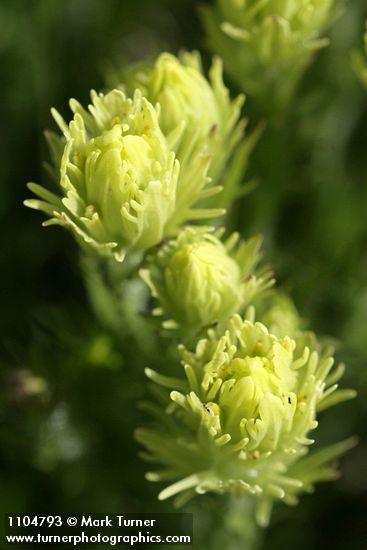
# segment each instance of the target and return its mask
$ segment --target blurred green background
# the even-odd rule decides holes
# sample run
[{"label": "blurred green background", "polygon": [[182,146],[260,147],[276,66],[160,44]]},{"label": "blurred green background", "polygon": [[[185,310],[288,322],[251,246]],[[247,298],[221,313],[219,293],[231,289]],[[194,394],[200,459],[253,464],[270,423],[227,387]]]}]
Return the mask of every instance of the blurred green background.
[{"label": "blurred green background", "polygon": [[[197,1],[185,0],[2,0],[0,4],[0,52],[1,76],[0,127],[1,220],[0,243],[1,342],[0,431],[1,448],[0,499],[2,512],[133,512],[170,510],[170,505],[156,502],[157,487],[143,480],[146,467],[138,458],[132,430],[145,420],[136,403],[147,394],[143,367],[160,365],[158,356],[148,360],[139,350],[139,335],[134,339],[116,334],[108,325],[96,321],[84,289],[77,247],[66,231],[41,228],[41,216],[21,206],[27,196],[26,181],[48,182],[41,162],[48,157],[42,130],[52,125],[49,109],[52,105],[68,117],[67,99],[75,97],[86,104],[90,88],[102,89],[108,70],[166,49],[175,53],[181,48],[204,48],[205,42],[197,11]],[[269,530],[263,534],[262,550],[332,548],[342,550],[367,549],[367,271],[367,95],[350,67],[350,49],[361,47],[367,9],[364,0],[353,0],[331,32],[332,45],[320,54],[304,78],[286,120],[275,127],[269,125],[252,156],[248,176],[260,180],[257,189],[234,207],[227,222],[247,236],[259,231],[264,232],[266,258],[273,264],[279,285],[290,293],[310,326],[336,343],[338,358],[348,364],[343,386],[358,388],[359,398],[323,415],[317,438],[324,445],[356,433],[362,443],[342,460],[342,478],[335,483],[319,487],[315,495],[304,497],[295,510],[278,505]],[[224,505],[205,497],[195,510],[196,548],[215,548],[215,538],[209,540],[208,510],[220,516]],[[248,99],[244,112],[249,118],[249,129],[254,128],[261,118]]]}]

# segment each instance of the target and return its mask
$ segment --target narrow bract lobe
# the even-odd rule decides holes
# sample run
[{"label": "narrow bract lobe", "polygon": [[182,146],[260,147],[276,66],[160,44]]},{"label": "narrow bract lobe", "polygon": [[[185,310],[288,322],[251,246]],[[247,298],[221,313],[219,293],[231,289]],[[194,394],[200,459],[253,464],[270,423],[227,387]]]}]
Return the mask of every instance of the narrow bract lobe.
[{"label": "narrow bract lobe", "polygon": [[59,164],[59,183],[63,196],[59,197],[35,184],[29,184],[30,189],[43,200],[27,200],[28,206],[42,210],[52,217],[48,224],[60,224],[71,230],[82,245],[86,245],[99,252],[113,254],[116,259],[121,261],[128,250],[145,250],[157,244],[162,240],[168,220],[174,211],[176,202],[176,188],[179,166],[159,126],[157,113],[153,106],[137,90],[133,99],[127,98],[120,90],[114,90],[105,95],[91,91],[92,102],[87,112],[75,99],[69,102],[74,115],[68,126],[57,112],[53,111],[54,117],[64,135],[63,139],[51,135],[49,139],[54,155],[54,161]]},{"label": "narrow bract lobe", "polygon": [[245,494],[256,498],[258,522],[264,525],[268,522],[273,501],[277,499],[294,505],[300,493],[310,491],[316,481],[332,479],[336,474],[329,462],[354,443],[350,441],[341,443],[305,457],[313,440],[309,438],[309,432],[317,428],[317,411],[354,396],[354,392],[347,390],[337,392],[337,381],[344,370],[339,367],[333,372],[333,359],[327,351],[323,351],[311,335],[301,334],[295,338],[273,336],[262,323],[235,315],[229,320],[227,332],[222,336],[215,330],[209,331],[208,337],[199,341],[194,352],[179,346],[186,379],[175,379],[162,376],[149,369],[146,374],[155,382],[171,390],[165,409],[169,419],[157,429],[142,429],[137,431],[137,438],[149,451],[149,461],[163,465],[163,469],[147,474],[148,479],[155,481],[173,480],[173,484],[161,491],[159,498],[163,499],[176,495],[178,505],[195,495],[207,492]]}]

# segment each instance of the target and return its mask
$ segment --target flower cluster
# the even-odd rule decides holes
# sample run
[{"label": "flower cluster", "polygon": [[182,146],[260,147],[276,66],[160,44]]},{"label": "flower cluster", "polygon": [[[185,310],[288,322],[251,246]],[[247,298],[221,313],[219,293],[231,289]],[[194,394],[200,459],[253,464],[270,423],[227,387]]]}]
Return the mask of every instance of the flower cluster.
[{"label": "flower cluster", "polygon": [[257,501],[257,521],[263,525],[267,525],[274,500],[280,500],[293,505],[301,492],[310,491],[315,482],[336,477],[330,461],[354,443],[350,440],[307,457],[308,449],[313,442],[308,433],[317,427],[317,414],[320,410],[353,396],[354,392],[348,390],[337,391],[337,382],[343,371],[342,366],[332,372],[333,360],[329,353],[319,349],[314,338],[306,334],[294,339],[287,336],[279,338],[270,333],[263,323],[244,320],[236,314],[231,319],[223,337],[211,329],[207,338],[199,341],[194,352],[180,348],[186,379],[169,379],[147,369],[147,374],[153,381],[172,390],[167,398],[165,421],[156,429],[139,429],[136,436],[149,452],[149,461],[163,465],[163,469],[148,473],[147,478],[153,481],[173,481],[170,485],[160,493],[159,498],[164,499],[176,495],[178,506],[195,495],[209,492],[251,495]]},{"label": "flower cluster", "polygon": [[176,239],[168,242],[159,249],[157,253],[148,259],[148,267],[141,271],[141,275],[151,289],[154,296],[158,299],[160,307],[155,310],[156,314],[165,316],[169,320],[164,322],[164,326],[172,328],[180,328],[181,332],[194,333],[209,325],[225,322],[231,314],[238,312],[245,305],[253,302],[254,298],[272,285],[271,273],[265,270],[258,273],[256,268],[260,255],[261,237],[255,237],[246,242],[239,242],[239,236],[236,232],[224,242],[219,239],[223,231],[210,232],[204,227],[199,228],[189,227],[180,233]]},{"label": "flower cluster", "polygon": [[[71,99],[72,120],[68,123],[53,109],[53,115],[63,135],[47,134],[60,195],[33,184],[28,185],[38,198],[26,201],[27,206],[44,211],[50,218],[45,225],[58,224],[70,229],[83,248],[122,262],[127,254],[138,255],[138,262],[127,262],[127,270],[107,261],[110,276],[105,288],[90,266],[105,263],[85,261],[87,281],[95,277],[100,310],[112,309],[119,299],[116,317],[120,316],[128,278],[140,291],[131,297],[134,320],[138,309],[150,308],[150,293],[138,276],[147,284],[157,305],[153,313],[163,316],[163,327],[176,329],[174,336],[187,344],[179,347],[186,378],[170,378],[147,369],[148,378],[171,391],[158,392],[162,405],[148,404],[158,421],[154,427],[137,430],[137,437],[147,450],[145,457],[164,468],[147,474],[149,480],[173,482],[160,493],[161,500],[174,495],[180,505],[195,495],[208,492],[243,494],[256,499],[258,523],[266,525],[275,499],[294,504],[301,492],[311,490],[315,482],[336,476],[330,462],[353,443],[348,441],[306,456],[313,441],[308,436],[316,427],[318,411],[354,396],[354,391],[336,389],[344,368],[333,369],[331,353],[321,347],[312,332],[305,332],[297,310],[289,298],[278,292],[266,292],[274,282],[268,269],[259,268],[261,237],[242,241],[236,232],[224,239],[225,229],[188,225],[195,220],[219,216],[244,190],[242,179],[257,133],[243,141],[245,121],[240,118],[244,98],[241,94],[233,102],[223,82],[221,60],[215,59],[206,79],[198,53],[187,53],[178,58],[165,52],[153,62],[131,67],[118,77],[116,88],[103,95],[92,91],[88,109]],[[216,7],[203,10],[209,38],[226,59],[228,70],[249,93],[285,102],[312,53],[327,43],[320,36],[332,18],[335,0],[276,1],[217,0]],[[139,317],[138,334],[144,323]]]},{"label": "flower cluster", "polygon": [[[246,140],[240,145],[245,126],[245,120],[240,120],[241,108],[244,102],[244,96],[240,95],[232,102],[229,93],[223,82],[222,63],[219,58],[214,59],[209,74],[209,81],[204,74],[199,52],[185,52],[179,57],[166,53],[161,54],[153,64],[134,65],[114,76],[113,83],[121,85],[129,94],[138,88],[151,103],[159,106],[161,128],[181,164],[181,168],[177,190],[177,206],[174,224],[179,225],[185,219],[212,217],[224,213],[220,208],[227,206],[240,193],[244,167],[255,140]],[[193,210],[190,208],[200,200],[202,208]],[[221,186],[225,187],[225,192],[208,201],[221,191]],[[231,159],[236,161],[231,165]]]},{"label": "flower cluster", "polygon": [[[43,211],[52,218],[45,225],[58,224],[69,228],[83,245],[103,253],[112,253],[117,260],[122,261],[127,251],[146,250],[160,243],[163,238],[177,232],[181,226],[191,220],[216,217],[226,212],[223,208],[240,193],[243,170],[255,140],[242,141],[245,122],[239,119],[244,98],[240,96],[232,102],[222,79],[222,66],[220,60],[215,60],[210,72],[210,83],[204,76],[199,55],[186,53],[180,59],[164,52],[152,67],[128,70],[123,91],[115,89],[105,95],[91,92],[92,103],[86,111],[74,98],[69,102],[74,117],[68,125],[54,109],[53,115],[63,134],[62,138],[48,131],[47,136],[53,160],[55,174],[63,195],[59,196],[35,184],[29,184],[30,189],[42,200],[27,200],[26,205]],[[222,197],[217,201],[211,198],[219,193]],[[233,158],[233,171],[228,165]]]},{"label": "flower cluster", "polygon": [[262,106],[267,104],[277,108],[284,108],[300,76],[315,52],[328,44],[328,39],[322,38],[322,34],[338,13],[336,0],[292,0],[285,2],[277,0],[267,0],[255,3],[250,0],[216,0],[215,6],[202,8],[203,22],[206,30],[208,42],[212,50],[218,53],[224,60],[226,69],[232,78],[244,91],[262,102]]},{"label": "flower cluster", "polygon": [[229,316],[253,301],[257,296],[272,285],[271,275],[267,270],[257,273],[256,264],[258,263],[261,238],[255,237],[246,242],[239,242],[239,235],[235,233],[224,242],[220,241],[221,231],[214,233],[202,227],[198,228],[188,227],[179,234],[177,239],[170,241],[161,247],[156,254],[148,258],[148,267],[141,271],[141,275],[151,289],[154,296],[158,299],[160,307],[156,310],[157,314],[168,317],[163,326],[174,328],[179,327],[182,332],[196,332],[206,326],[218,323],[225,323]]},{"label": "flower cluster", "polygon": [[157,113],[153,106],[137,91],[132,100],[118,90],[114,90],[105,95],[91,92],[92,103],[87,112],[76,100],[71,100],[70,106],[75,116],[68,126],[57,112],[53,111],[54,116],[64,135],[65,142],[60,164],[60,186],[64,196],[61,198],[35,184],[29,184],[30,189],[42,200],[27,200],[26,205],[42,210],[52,218],[47,224],[60,224],[70,229],[81,243],[101,252],[112,253],[117,260],[123,260],[127,249],[143,250],[156,245],[163,239],[167,223],[175,209],[176,188],[179,166],[159,126]]}]

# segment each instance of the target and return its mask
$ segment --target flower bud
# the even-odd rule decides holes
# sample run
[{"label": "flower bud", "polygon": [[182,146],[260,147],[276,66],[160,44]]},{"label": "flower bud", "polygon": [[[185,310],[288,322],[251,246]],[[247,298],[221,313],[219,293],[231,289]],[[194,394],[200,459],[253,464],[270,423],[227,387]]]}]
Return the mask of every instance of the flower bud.
[{"label": "flower bud", "polygon": [[[43,200],[26,201],[28,206],[42,210],[52,217],[48,224],[60,224],[70,229],[81,243],[101,252],[112,253],[116,259],[122,261],[127,250],[144,250],[158,244],[164,236],[167,223],[175,208],[176,187],[179,165],[159,127],[157,114],[153,106],[137,91],[133,99],[129,99],[120,91],[114,90],[105,95],[91,92],[92,104],[87,112],[77,102],[71,99],[70,106],[75,115],[68,126],[55,110],[53,114],[65,137],[65,141],[60,170],[60,186],[64,197],[59,197],[34,184],[30,184],[30,189]],[[57,141],[54,150],[59,151]]]},{"label": "flower bud", "polygon": [[268,273],[264,276],[257,278],[252,272],[259,258],[260,239],[256,237],[245,243],[238,244],[238,235],[234,234],[223,244],[219,238],[220,233],[215,234],[207,232],[207,228],[196,228],[190,227],[182,231],[176,239],[167,243],[153,256],[148,259],[148,269],[142,270],[140,274],[150,287],[154,296],[158,299],[160,307],[155,312],[169,318],[164,324],[167,328],[179,327],[182,332],[195,332],[208,325],[225,322],[230,315],[240,310],[243,305],[253,300],[255,295],[269,287],[272,283]]},{"label": "flower bud", "polygon": [[[229,165],[235,151],[237,151],[237,165],[240,160],[244,168],[251,148],[244,142],[240,145],[245,123],[239,120],[244,97],[239,95],[232,103],[222,77],[222,64],[219,59],[215,59],[209,73],[210,81],[204,76],[199,53],[184,53],[180,58],[168,53],[162,53],[152,65],[145,64],[130,68],[117,78],[123,81],[123,87],[131,94],[136,87],[154,104],[159,104],[160,108],[159,122],[165,135],[180,162],[181,167],[177,191],[177,208],[171,223],[173,227],[191,219],[217,216],[224,212],[215,206],[225,206],[238,194],[240,182],[239,176],[231,178],[231,169]],[[226,204],[212,199],[210,205],[215,208],[207,208],[206,200],[220,191],[219,183],[225,185],[225,181],[232,181],[231,190],[227,190]],[[190,208],[203,200],[200,210]],[[235,173],[244,176],[240,165]],[[221,182],[226,168],[226,178]]]},{"label": "flower bud", "polygon": [[278,337],[283,337],[287,335],[294,338],[301,333],[304,323],[299,314],[295,305],[288,295],[278,292],[273,292],[268,299],[263,301],[260,308],[257,308],[257,316],[260,321],[267,326],[271,333]]},{"label": "flower bud", "polygon": [[186,65],[173,55],[164,52],[158,59],[151,70],[147,90],[147,95],[152,103],[161,103],[160,124],[164,134],[169,135],[184,120],[189,132],[193,134],[198,133],[198,139],[207,138],[212,130],[222,123],[221,117],[220,106],[211,85],[199,70],[193,66]]},{"label": "flower bud", "polygon": [[216,0],[214,7],[206,6],[202,9],[202,17],[209,45],[213,51],[222,57],[229,75],[244,91],[255,98],[261,105],[262,109],[267,111],[284,108],[289,100],[295,86],[315,52],[328,44],[328,40],[320,37],[338,14],[338,0],[291,0],[287,1],[271,0],[264,2],[259,2],[254,6],[250,0]]},{"label": "flower bud", "polygon": [[229,320],[228,329],[223,336],[218,336],[214,330],[209,331],[208,338],[199,341],[194,353],[180,347],[186,380],[166,378],[148,369],[147,374],[153,381],[171,389],[170,397],[171,405],[165,408],[169,416],[163,429],[142,429],[137,431],[137,438],[149,452],[149,461],[163,465],[163,469],[147,474],[147,478],[156,481],[174,481],[158,495],[161,500],[176,495],[178,505],[195,495],[209,492],[243,494],[256,499],[258,523],[267,525],[274,500],[281,500],[288,504],[296,503],[300,492],[309,492],[316,481],[332,479],[336,474],[329,462],[355,443],[349,440],[305,457],[312,442],[308,433],[317,427],[317,411],[354,396],[351,390],[336,392],[336,382],[343,372],[340,368],[332,372],[333,360],[328,353],[305,347],[302,343],[288,337],[278,338],[270,333],[263,324],[241,319],[237,314]]}]

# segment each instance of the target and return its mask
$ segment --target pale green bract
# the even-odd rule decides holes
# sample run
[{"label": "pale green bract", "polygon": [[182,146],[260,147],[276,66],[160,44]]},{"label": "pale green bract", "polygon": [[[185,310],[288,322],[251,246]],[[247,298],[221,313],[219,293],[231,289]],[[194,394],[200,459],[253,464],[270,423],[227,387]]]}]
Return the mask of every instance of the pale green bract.
[{"label": "pale green bract", "polygon": [[323,33],[339,13],[339,0],[216,0],[214,7],[206,6],[202,7],[202,17],[210,48],[223,58],[227,72],[240,88],[260,102],[263,109],[283,109],[287,104],[295,86],[314,53],[328,44],[328,39],[321,37]]},{"label": "pale green bract", "polygon": [[75,116],[68,125],[54,109],[53,115],[64,135],[64,140],[53,134],[48,135],[55,164],[60,166],[59,182],[63,197],[58,196],[35,184],[29,184],[29,188],[42,200],[27,200],[26,205],[43,211],[52,218],[45,225],[58,224],[70,229],[81,243],[99,252],[111,254],[121,262],[128,250],[145,250],[158,244],[164,236],[168,221],[173,215],[176,205],[176,185],[180,167],[159,126],[157,111],[137,90],[133,99],[127,98],[120,90],[114,90],[104,95],[91,91],[92,103],[87,111],[75,100],[70,100],[70,106]]},{"label": "pale green bract", "polygon": [[223,242],[219,239],[223,231],[210,232],[204,227],[188,227],[181,232],[177,238],[165,244],[153,255],[148,258],[148,268],[141,270],[140,274],[151,289],[154,297],[158,300],[159,306],[153,313],[166,317],[163,325],[167,328],[179,328],[181,332],[192,334],[211,324],[225,322],[231,314],[238,312],[245,304],[249,304],[262,292],[274,284],[268,271],[257,273],[256,268],[260,255],[261,237],[256,237],[244,242],[240,241],[237,232]]},{"label": "pale green bract", "polygon": [[161,54],[153,64],[145,63],[130,67],[113,80],[120,80],[124,89],[131,93],[136,87],[154,104],[160,104],[160,124],[170,146],[175,152],[181,166],[177,189],[177,207],[170,225],[175,228],[187,220],[209,218],[223,214],[222,207],[227,207],[232,200],[248,189],[241,183],[249,155],[259,135],[255,132],[249,139],[242,140],[246,121],[240,118],[244,95],[239,95],[233,102],[223,82],[221,59],[215,58],[211,67],[208,80],[204,74],[199,53],[186,52],[179,57],[166,53]]},{"label": "pale green bract", "polygon": [[266,300],[263,300],[259,307],[256,308],[258,319],[264,324],[265,324],[271,333],[278,337],[289,336],[293,338],[300,335],[303,331],[304,322],[301,318],[296,307],[290,297],[283,293],[275,290]]},{"label": "pale green bract", "polygon": [[315,339],[307,336],[293,339],[288,337],[279,338],[271,334],[263,323],[255,322],[251,310],[247,321],[236,315],[230,319],[227,330],[222,337],[214,330],[209,330],[207,338],[199,341],[194,352],[179,346],[186,379],[167,378],[147,368],[147,376],[158,384],[172,390],[169,395],[161,393],[161,406],[149,404],[147,408],[156,418],[160,428],[138,429],[136,437],[147,449],[146,459],[164,468],[160,470],[149,472],[146,478],[152,481],[174,482],[159,493],[160,500],[176,496],[176,504],[181,505],[195,495],[210,492],[243,495],[256,499],[257,520],[262,526],[268,523],[274,501],[281,500],[288,504],[297,503],[299,493],[309,492],[317,481],[333,479],[337,473],[329,463],[355,443],[352,439],[306,456],[313,441],[308,434],[317,427],[317,412],[355,395],[351,390],[337,391],[337,382],[343,372],[342,366],[332,371],[333,360],[329,353],[321,350],[315,343]]}]

